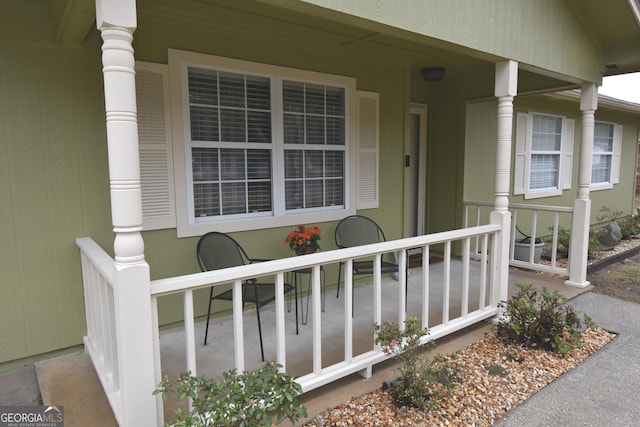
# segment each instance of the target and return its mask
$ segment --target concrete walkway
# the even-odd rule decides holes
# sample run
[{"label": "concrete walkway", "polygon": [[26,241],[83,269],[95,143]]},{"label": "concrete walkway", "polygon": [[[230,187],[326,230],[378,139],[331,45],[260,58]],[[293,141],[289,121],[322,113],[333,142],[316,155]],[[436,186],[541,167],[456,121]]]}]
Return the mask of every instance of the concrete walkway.
[{"label": "concrete walkway", "polygon": [[572,299],[570,303],[573,307],[591,316],[597,325],[618,334],[614,340],[574,369],[566,373],[527,400],[494,425],[499,427],[514,426],[568,426],[636,426],[640,424],[640,305],[589,292]]}]

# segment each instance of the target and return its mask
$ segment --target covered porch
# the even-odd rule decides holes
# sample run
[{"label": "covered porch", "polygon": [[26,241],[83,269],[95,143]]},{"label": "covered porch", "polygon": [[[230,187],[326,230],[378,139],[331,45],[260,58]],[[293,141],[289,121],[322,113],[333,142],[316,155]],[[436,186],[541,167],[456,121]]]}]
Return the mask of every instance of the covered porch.
[{"label": "covered porch", "polygon": [[[79,402],[65,407],[68,422],[72,425],[85,425],[89,422],[102,426],[112,426],[118,424],[88,355],[75,354],[42,362],[38,366],[38,380],[41,385],[43,401]],[[350,398],[373,390],[396,374],[390,360],[375,365],[369,378],[353,374],[301,395],[301,401],[308,410],[309,418],[326,409],[342,403]],[[230,349],[233,342],[233,320],[230,313],[212,318],[209,345],[203,346],[204,319],[200,318],[194,322],[195,345],[198,373],[214,377],[233,367],[234,353]],[[295,334],[295,315],[292,307],[291,313],[285,311],[286,325],[287,370],[293,375],[299,375],[307,371],[311,361],[313,319],[311,314],[307,325],[300,324],[300,335]],[[343,356],[343,331],[344,291],[338,299],[333,288],[327,290],[325,311],[321,313],[323,335],[327,337],[322,360],[337,360]],[[187,367],[185,332],[183,325],[175,325],[159,332],[159,346],[162,363],[162,374],[175,377]],[[541,274],[513,267],[509,271],[508,295],[512,295],[517,289],[516,284],[531,283],[538,288],[545,287],[551,291],[557,290],[570,299],[588,289],[564,285],[563,278],[549,274]],[[367,280],[355,287],[354,296],[358,302],[354,319],[356,335],[355,347],[362,350],[373,349],[373,344],[367,307],[370,302],[372,282]],[[492,324],[489,319],[451,335],[436,340],[435,353],[449,354],[463,348],[490,330]],[[444,258],[433,257],[429,273],[433,285],[430,312],[431,325],[438,325],[442,319],[442,285],[444,281]],[[244,332],[247,354],[245,369],[252,369],[261,365],[256,326],[255,310],[249,309],[243,313]],[[423,266],[409,268],[408,315],[419,315],[420,284],[423,279]],[[276,353],[275,338],[275,304],[264,308],[263,318],[266,360],[274,358]],[[382,299],[392,303],[398,299],[398,282],[386,275],[382,280]],[[170,400],[164,403],[163,412],[165,423],[173,419],[173,412],[178,406],[186,406]],[[451,312],[460,312],[460,289],[456,286],[452,293]],[[452,265],[454,281],[460,279],[462,270],[460,260],[453,260]],[[385,320],[394,321],[395,314],[388,310],[383,315]],[[471,270],[475,278],[479,273],[476,263]],[[479,295],[474,291],[471,299],[475,300]],[[95,414],[101,414],[98,421]],[[306,305],[306,296],[302,300]]]}]

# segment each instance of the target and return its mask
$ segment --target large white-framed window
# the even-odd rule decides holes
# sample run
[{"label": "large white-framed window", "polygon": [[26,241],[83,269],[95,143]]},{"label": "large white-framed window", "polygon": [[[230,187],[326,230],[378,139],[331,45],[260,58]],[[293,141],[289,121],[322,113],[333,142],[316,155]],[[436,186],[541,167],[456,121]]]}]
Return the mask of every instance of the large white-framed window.
[{"label": "large white-framed window", "polygon": [[622,139],[622,126],[614,123],[600,121],[596,121],[594,128],[594,136],[592,160],[591,185],[591,190],[611,189],[619,180],[621,147]]},{"label": "large white-framed window", "polygon": [[514,176],[514,195],[522,194],[527,199],[555,196],[562,194],[563,190],[571,187],[572,157],[574,130],[574,120],[566,117],[548,114],[531,112],[517,114],[516,142]]},{"label": "large white-framed window", "polygon": [[227,232],[333,220],[355,213],[357,192],[357,132],[357,97],[354,78],[326,74],[176,50],[169,50],[169,70],[172,105],[174,162],[178,237],[195,236],[211,230]]}]

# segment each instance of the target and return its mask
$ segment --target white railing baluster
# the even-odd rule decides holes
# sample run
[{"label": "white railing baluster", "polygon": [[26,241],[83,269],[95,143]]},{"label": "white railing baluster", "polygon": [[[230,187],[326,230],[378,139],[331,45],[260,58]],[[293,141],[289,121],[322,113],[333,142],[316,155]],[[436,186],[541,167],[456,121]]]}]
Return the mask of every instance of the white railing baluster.
[{"label": "white railing baluster", "polygon": [[[196,356],[195,351],[195,331],[194,322],[193,299],[193,290],[185,290],[183,297],[184,325],[186,350],[186,362],[187,370],[191,376],[197,376]],[[187,400],[190,413],[193,408],[193,399],[189,396]]]},{"label": "white railing baluster", "polygon": [[554,221],[552,241],[552,267],[556,268],[557,254],[558,235],[559,229],[559,214],[555,213],[554,217]]},{"label": "white railing baluster", "polygon": [[[511,229],[511,244],[509,250],[509,257],[510,265],[533,270],[569,276],[569,272],[570,264],[567,268],[558,266],[557,259],[557,254],[558,236],[560,224],[560,215],[566,215],[563,218],[564,223],[571,224],[573,216],[573,207],[566,207],[520,204],[511,203],[509,207],[512,214]],[[535,262],[535,238],[538,238],[538,230],[540,226],[538,219],[540,212],[548,212],[553,213],[554,217],[553,222],[553,230],[551,234],[552,245],[551,250],[551,261],[548,266],[546,263]],[[532,238],[529,244],[529,256],[527,260],[519,260],[515,259],[515,246],[514,241],[520,234],[518,227],[519,216],[521,211],[530,212],[532,217],[531,227],[529,232]],[[493,208],[493,202],[473,201],[464,201],[465,212],[473,206],[477,208],[476,212],[479,218],[481,208],[491,211]],[[463,220],[466,227],[468,224],[468,213]],[[476,247],[474,254],[479,255]]]},{"label": "white railing baluster", "polygon": [[284,284],[284,273],[281,272],[276,275],[275,287],[276,321],[276,359],[277,363],[283,366],[282,370],[286,372],[286,360],[285,315]]},{"label": "white railing baluster", "polygon": [[406,298],[407,286],[406,268],[407,258],[407,251],[399,251],[398,256],[398,300],[399,324],[404,325],[406,317],[406,312],[407,302]]},{"label": "white railing baluster", "polygon": [[[345,298],[344,303],[345,332],[344,339],[345,339],[344,348],[345,356],[344,354],[345,361],[350,362],[353,357],[353,292],[354,283],[353,282],[353,258],[347,260],[344,273],[344,294]],[[319,374],[319,372],[314,371],[314,373]]]},{"label": "white railing baluster", "polygon": [[462,291],[461,312],[461,316],[465,318],[468,314],[469,304],[469,289],[470,271],[469,273],[470,265],[469,266],[470,258],[469,254],[470,246],[470,238],[466,238],[462,240],[462,263],[463,273],[462,284],[463,288]]},{"label": "white railing baluster", "polygon": [[321,372],[322,368],[322,324],[321,320],[322,304],[321,297],[322,299],[321,281],[320,277],[321,269],[319,265],[315,265],[312,270],[312,294],[313,326],[312,330],[313,336],[313,372]]},{"label": "white railing baluster", "polygon": [[422,266],[423,270],[422,287],[422,328],[426,330],[429,326],[429,307],[430,303],[429,292],[429,283],[430,261],[430,247],[426,244],[423,248]]},{"label": "white railing baluster", "polygon": [[233,319],[234,341],[234,350],[235,366],[239,373],[245,371],[245,362],[243,322],[243,315],[242,280],[237,280],[233,282],[232,293],[232,304],[233,308],[232,315]]},{"label": "white railing baluster", "polygon": [[184,311],[184,324],[186,348],[186,361],[187,371],[190,371],[192,376],[197,376],[196,358],[195,349],[195,328],[194,321],[193,298],[193,290],[186,290],[183,297]]},{"label": "white railing baluster", "polygon": [[449,311],[450,303],[450,290],[451,268],[451,244],[450,240],[445,242],[444,257],[444,279],[443,302],[442,323],[446,325],[449,321],[450,315]]},{"label": "white railing baluster", "polygon": [[489,235],[485,233],[482,237],[482,253],[480,259],[480,267],[481,271],[480,276],[480,292],[479,309],[485,308],[486,304],[487,281],[488,249],[488,245]]}]

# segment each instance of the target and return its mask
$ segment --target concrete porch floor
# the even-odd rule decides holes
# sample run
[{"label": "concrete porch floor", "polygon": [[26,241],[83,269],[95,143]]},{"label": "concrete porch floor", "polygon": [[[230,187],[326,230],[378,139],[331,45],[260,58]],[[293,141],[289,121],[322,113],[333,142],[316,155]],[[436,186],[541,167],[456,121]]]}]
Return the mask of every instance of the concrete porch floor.
[{"label": "concrete porch floor", "polygon": [[[0,376],[0,404],[34,405],[39,403],[65,406],[65,426],[113,426],[117,425],[90,360],[85,353],[75,353],[40,362]],[[309,418],[354,396],[366,393],[379,387],[383,381],[394,377],[393,367],[389,362],[374,366],[372,379],[365,379],[355,374],[304,394],[300,400],[307,409]],[[213,367],[219,373],[232,368],[233,351],[216,351],[232,332],[228,320],[221,317],[213,319],[210,328],[210,344],[203,346],[204,321],[196,324],[196,346],[198,374],[216,375],[207,371],[206,367]],[[312,315],[307,325],[299,324],[300,334],[296,336],[294,309],[286,315],[287,327],[287,371],[295,376],[308,372],[309,366]],[[326,295],[327,309],[322,315],[323,343],[332,334],[337,334],[339,344],[323,347],[323,365],[334,363],[331,354],[342,354],[342,330],[344,306],[342,299],[335,296],[335,288],[329,288]],[[161,348],[163,372],[173,378],[185,369],[184,342],[182,329],[164,331],[161,335]],[[565,286],[562,279],[511,268],[509,276],[509,296],[516,292],[516,284],[531,283],[538,287],[546,286],[551,292],[557,290],[570,299],[588,290]],[[437,341],[436,353],[448,354],[463,348],[490,330],[490,324],[483,323]],[[245,328],[245,350],[248,354],[245,369],[253,369],[261,364],[257,334],[253,335],[256,321],[254,310],[247,310]],[[372,286],[356,286],[356,318],[353,325],[360,323],[362,327],[371,329],[370,317],[366,312],[368,292]],[[275,346],[270,336],[273,308],[273,304],[261,309],[266,360],[275,357]],[[383,288],[389,292],[383,299],[393,306],[393,297],[397,298],[397,282],[385,277]],[[411,292],[421,292],[415,284],[420,283],[421,268],[412,268],[409,283],[409,301],[412,301]],[[434,309],[430,309],[430,325],[436,325],[443,314],[436,309],[441,302],[435,294],[430,296]],[[354,354],[371,348],[372,334],[366,333],[354,346]],[[169,402],[165,405],[165,420],[170,421],[176,405]],[[390,309],[383,314],[383,320],[397,321],[397,315]],[[431,284],[438,283],[437,273],[439,266],[434,266],[430,271]],[[420,311],[409,305],[409,315],[416,316]],[[452,302],[451,317],[456,317],[455,312],[458,308]],[[456,273],[452,272],[452,283],[456,283]],[[472,292],[471,302],[477,296]]]}]

